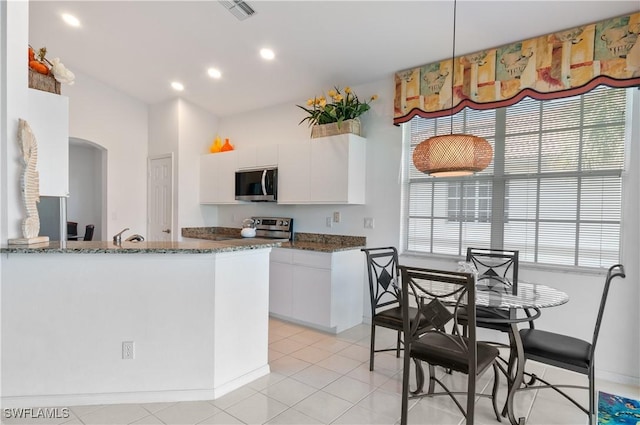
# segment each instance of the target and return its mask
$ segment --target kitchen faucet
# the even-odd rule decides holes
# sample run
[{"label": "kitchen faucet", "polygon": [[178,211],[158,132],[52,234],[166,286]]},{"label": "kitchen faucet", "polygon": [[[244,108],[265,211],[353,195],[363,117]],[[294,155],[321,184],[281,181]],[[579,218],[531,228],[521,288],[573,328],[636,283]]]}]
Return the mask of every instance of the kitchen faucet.
[{"label": "kitchen faucet", "polygon": [[113,236],[113,240],[114,244],[119,245],[121,245],[122,239],[121,241],[122,235],[125,231],[130,230],[129,228],[126,228],[124,229],[115,235]]}]

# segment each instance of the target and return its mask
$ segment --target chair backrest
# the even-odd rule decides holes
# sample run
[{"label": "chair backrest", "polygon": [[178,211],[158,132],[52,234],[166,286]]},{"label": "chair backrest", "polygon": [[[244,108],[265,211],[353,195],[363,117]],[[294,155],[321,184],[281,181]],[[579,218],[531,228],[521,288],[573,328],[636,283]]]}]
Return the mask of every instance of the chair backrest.
[{"label": "chair backrest", "polygon": [[77,235],[77,231],[78,223],[76,222],[71,221],[67,221],[67,234],[70,235]]},{"label": "chair backrest", "polygon": [[83,240],[86,241],[91,241],[93,237],[94,231],[94,227],[96,227],[92,224],[88,224],[90,225],[86,225],[85,230],[85,234]]},{"label": "chair backrest", "polygon": [[603,316],[611,281],[615,278],[618,277],[626,278],[625,270],[623,264],[617,264],[610,267],[607,274],[596,321],[590,352],[590,359],[594,358],[595,349]]},{"label": "chair backrest", "polygon": [[[409,345],[416,339],[425,334],[424,330],[419,330],[417,325],[425,318],[433,327],[425,333],[435,332],[450,335],[451,338],[463,335],[462,326],[468,327],[467,339],[456,339],[460,351],[468,355],[470,375],[475,376],[477,357],[477,352],[475,302],[475,276],[470,273],[425,269],[414,267],[400,266],[402,286],[401,292],[404,305],[417,305],[414,318],[410,316],[414,310],[408,309],[403,309],[403,319],[405,343]],[[462,308],[465,313],[465,324],[458,324],[458,313]]]},{"label": "chair backrest", "polygon": [[493,249],[467,247],[466,261],[473,264],[478,272],[479,277],[485,277],[494,278],[512,286],[517,291],[519,258],[519,251],[515,250]]},{"label": "chair backrest", "polygon": [[395,305],[400,305],[400,289],[398,265],[398,254],[395,247],[382,247],[378,248],[361,249],[366,255],[372,316],[374,316],[378,309]]}]

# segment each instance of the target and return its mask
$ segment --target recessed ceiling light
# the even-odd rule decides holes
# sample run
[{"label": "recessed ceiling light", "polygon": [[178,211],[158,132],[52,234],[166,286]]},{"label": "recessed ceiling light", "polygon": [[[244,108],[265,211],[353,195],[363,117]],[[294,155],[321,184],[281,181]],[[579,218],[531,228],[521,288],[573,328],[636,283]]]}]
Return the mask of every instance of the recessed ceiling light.
[{"label": "recessed ceiling light", "polygon": [[267,60],[271,60],[275,58],[275,54],[272,49],[264,48],[260,50],[260,54],[262,58]]},{"label": "recessed ceiling light", "polygon": [[69,25],[75,27],[79,27],[80,25],[80,21],[74,16],[70,14],[66,13],[62,14],[62,19]]},{"label": "recessed ceiling light", "polygon": [[221,71],[220,71],[217,69],[213,68],[209,68],[207,72],[210,77],[217,79],[221,78]]},{"label": "recessed ceiling light", "polygon": [[182,91],[184,90],[184,86],[182,83],[173,81],[171,84],[171,86],[174,90],[178,91]]}]

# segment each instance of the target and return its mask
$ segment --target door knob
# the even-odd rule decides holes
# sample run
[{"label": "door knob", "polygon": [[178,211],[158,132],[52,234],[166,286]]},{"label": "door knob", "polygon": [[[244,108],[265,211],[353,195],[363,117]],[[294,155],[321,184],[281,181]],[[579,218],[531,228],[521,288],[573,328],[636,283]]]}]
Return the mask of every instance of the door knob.
[{"label": "door knob", "polygon": [[161,231],[168,234],[171,232],[170,229],[166,229],[164,230]]}]

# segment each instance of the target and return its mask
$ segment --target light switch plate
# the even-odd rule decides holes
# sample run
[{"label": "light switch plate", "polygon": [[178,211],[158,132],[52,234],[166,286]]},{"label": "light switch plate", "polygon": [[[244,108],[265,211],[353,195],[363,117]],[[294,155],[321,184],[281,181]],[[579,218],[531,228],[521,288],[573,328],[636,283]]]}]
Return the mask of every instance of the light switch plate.
[{"label": "light switch plate", "polygon": [[369,229],[373,229],[374,227],[374,219],[371,217],[365,217],[364,220],[364,228]]}]

